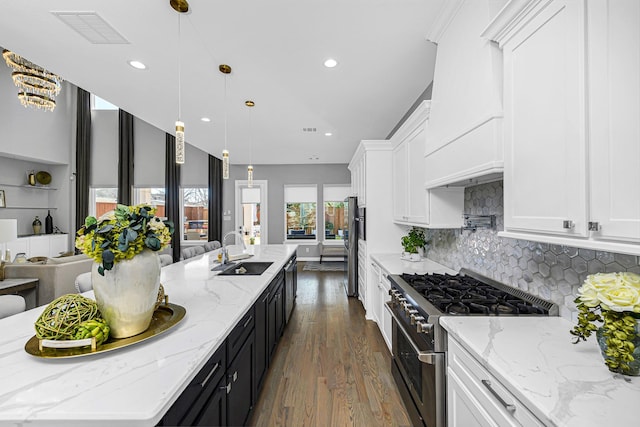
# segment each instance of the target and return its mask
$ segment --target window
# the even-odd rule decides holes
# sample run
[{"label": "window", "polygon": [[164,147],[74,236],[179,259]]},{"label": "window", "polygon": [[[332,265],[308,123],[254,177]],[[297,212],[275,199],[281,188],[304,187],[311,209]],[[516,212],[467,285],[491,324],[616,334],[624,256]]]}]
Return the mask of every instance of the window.
[{"label": "window", "polygon": [[146,204],[156,208],[156,216],[163,218],[166,218],[165,203],[166,197],[165,188],[153,187],[136,187],[134,190],[134,205],[142,204]]},{"label": "window", "polygon": [[183,225],[183,232],[184,240],[199,240],[208,241],[208,209],[209,195],[207,187],[187,187],[182,189]]},{"label": "window", "polygon": [[95,110],[118,110],[118,107],[101,98],[97,96],[92,94],[91,96],[92,102],[92,109]]},{"label": "window", "polygon": [[347,204],[344,200],[348,197],[350,189],[350,185],[326,185],[323,187],[324,213],[324,240],[328,241],[337,240],[342,240],[348,227]]},{"label": "window", "polygon": [[240,189],[241,199],[241,226],[243,231],[243,235],[246,245],[260,245],[261,239],[261,186],[254,183],[253,188],[243,187]]},{"label": "window", "polygon": [[317,187],[313,185],[302,186],[285,186],[285,208],[286,240],[294,240],[307,239],[312,240],[316,240],[316,223]]},{"label": "window", "polygon": [[117,187],[91,187],[89,197],[90,195],[89,207],[88,211],[89,215],[98,218],[105,213],[115,209],[117,205],[118,190]]}]

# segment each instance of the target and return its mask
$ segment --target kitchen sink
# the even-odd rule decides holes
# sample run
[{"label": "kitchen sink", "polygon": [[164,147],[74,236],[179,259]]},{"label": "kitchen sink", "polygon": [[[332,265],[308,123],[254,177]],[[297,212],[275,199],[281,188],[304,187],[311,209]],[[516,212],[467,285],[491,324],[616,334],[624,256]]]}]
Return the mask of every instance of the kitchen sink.
[{"label": "kitchen sink", "polygon": [[274,263],[272,262],[241,262],[236,264],[231,265],[220,273],[218,275],[260,275]]}]

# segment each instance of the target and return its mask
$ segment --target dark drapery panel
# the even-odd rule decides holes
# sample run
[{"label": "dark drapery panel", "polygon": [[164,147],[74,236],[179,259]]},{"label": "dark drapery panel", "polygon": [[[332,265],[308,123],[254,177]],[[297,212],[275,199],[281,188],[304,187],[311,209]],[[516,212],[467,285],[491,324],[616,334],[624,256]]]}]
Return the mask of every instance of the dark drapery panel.
[{"label": "dark drapery panel", "polygon": [[133,115],[121,109],[119,111],[119,150],[118,173],[118,203],[126,205],[131,205],[132,201],[132,191],[134,176],[134,120]]},{"label": "dark drapery panel", "polygon": [[208,241],[215,240],[222,241],[222,220],[223,212],[222,197],[223,189],[222,166],[222,160],[209,154],[208,175],[209,198],[208,213]]},{"label": "dark drapery panel", "polygon": [[180,222],[180,202],[179,197],[180,175],[180,165],[175,162],[175,153],[176,149],[175,136],[167,133],[166,136],[165,176],[166,197],[165,200],[165,210],[167,218],[175,224],[175,230],[172,239],[172,253],[174,262],[180,260],[180,241],[181,237],[180,228],[182,225]]},{"label": "dark drapery panel", "polygon": [[77,111],[76,134],[76,198],[75,219],[76,231],[82,226],[88,213],[89,205],[90,161],[91,163],[91,112],[90,93],[78,87],[77,94]]}]

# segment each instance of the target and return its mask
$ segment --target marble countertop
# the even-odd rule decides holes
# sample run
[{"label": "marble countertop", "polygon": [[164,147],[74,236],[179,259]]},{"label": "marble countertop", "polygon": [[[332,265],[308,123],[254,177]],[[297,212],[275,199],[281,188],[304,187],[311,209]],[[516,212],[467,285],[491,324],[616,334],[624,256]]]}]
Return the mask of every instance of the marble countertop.
[{"label": "marble countertop", "polygon": [[111,352],[72,359],[41,359],[25,353],[24,345],[34,334],[33,324],[45,307],[40,307],[0,320],[0,425],[16,426],[25,424],[50,427],[75,425],[110,426],[154,426],[223,341],[242,316],[252,305],[296,250],[297,245],[262,245],[248,248],[256,255],[248,261],[274,261],[272,265],[260,276],[219,276],[211,270],[218,251],[212,252],[164,267],[162,271],[161,281],[171,301],[186,308],[186,316],[175,328],[156,338]]},{"label": "marble countertop", "polygon": [[457,272],[431,260],[424,258],[420,261],[413,262],[401,259],[400,253],[382,253],[380,254],[370,254],[371,258],[379,264],[387,274],[400,274],[405,273],[414,274],[420,274],[435,273],[442,274],[446,273],[451,274],[456,274]]},{"label": "marble countertop", "polygon": [[441,318],[440,322],[452,336],[544,423],[549,426],[585,427],[590,426],[627,426],[638,425],[640,419],[636,407],[640,402],[640,377],[625,377],[614,374],[606,368],[594,335],[586,342],[572,345],[572,336],[568,333],[574,324],[560,317],[459,317],[447,316]]}]

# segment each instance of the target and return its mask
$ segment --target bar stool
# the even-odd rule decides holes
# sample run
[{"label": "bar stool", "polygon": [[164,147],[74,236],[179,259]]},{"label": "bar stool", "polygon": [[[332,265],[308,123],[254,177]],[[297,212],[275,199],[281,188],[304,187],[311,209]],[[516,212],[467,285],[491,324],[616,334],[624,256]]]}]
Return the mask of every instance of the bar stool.
[{"label": "bar stool", "polygon": [[0,295],[0,318],[7,317],[25,311],[26,307],[26,302],[23,296],[17,295]]}]

